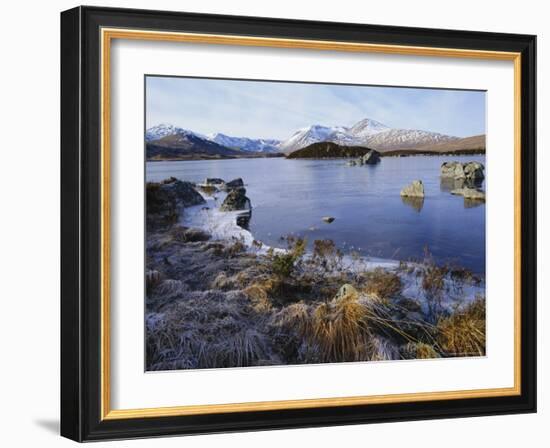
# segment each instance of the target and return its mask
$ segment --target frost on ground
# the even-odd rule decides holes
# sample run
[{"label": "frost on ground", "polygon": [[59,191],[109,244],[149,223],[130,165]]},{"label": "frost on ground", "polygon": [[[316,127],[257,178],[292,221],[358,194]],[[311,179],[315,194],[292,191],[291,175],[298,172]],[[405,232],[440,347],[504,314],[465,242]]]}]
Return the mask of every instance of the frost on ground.
[{"label": "frost on ground", "polygon": [[[353,255],[344,256],[330,239],[313,241],[313,251],[307,253],[305,240],[289,236],[285,248],[270,248],[255,240],[250,232],[236,225],[237,212],[222,212],[218,210],[223,197],[205,196],[206,203],[186,207],[179,222],[171,220],[160,225],[158,219],[151,219],[147,234],[146,358],[147,370],[191,369],[336,362],[391,360],[467,356],[483,356],[485,352],[485,310],[484,281],[465,269],[437,265],[427,256],[425,260],[413,263],[366,259]],[[163,211],[163,217],[174,215]]]}]

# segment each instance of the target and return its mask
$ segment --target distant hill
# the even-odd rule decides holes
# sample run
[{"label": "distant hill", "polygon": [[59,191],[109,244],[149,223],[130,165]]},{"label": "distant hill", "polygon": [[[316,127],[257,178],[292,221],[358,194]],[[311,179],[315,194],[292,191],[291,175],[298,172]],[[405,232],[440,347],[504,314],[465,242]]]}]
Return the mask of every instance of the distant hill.
[{"label": "distant hill", "polygon": [[430,145],[421,146],[413,149],[400,149],[385,151],[381,151],[381,156],[415,155],[424,154],[434,154],[434,153],[454,155],[481,154],[486,152],[486,135],[478,135],[455,140],[437,143]]},{"label": "distant hill", "polygon": [[245,137],[236,137],[230,136],[220,133],[215,133],[208,136],[210,140],[229,148],[252,152],[269,153],[275,153],[279,152],[278,146],[281,141],[274,139],[256,139]]},{"label": "distant hill", "polygon": [[341,145],[331,142],[321,142],[317,143],[314,143],[304,148],[294,151],[286,156],[289,159],[312,159],[335,158],[355,158],[363,156],[371,151],[369,148],[356,146],[347,146]]},{"label": "distant hill", "polygon": [[352,148],[370,148],[389,155],[429,154],[433,153],[466,154],[485,152],[485,135],[462,138],[425,130],[392,128],[370,118],[365,118],[350,126],[326,126],[315,124],[298,130],[285,140],[236,137],[220,133],[214,133],[207,136],[169,124],[161,124],[147,129],[145,135],[148,151],[148,160],[179,160],[209,158],[266,157],[278,156],[282,153],[289,154],[317,143],[331,143]]},{"label": "distant hill", "polygon": [[211,141],[191,132],[186,131],[168,135],[157,140],[150,141],[146,143],[146,154],[147,160],[188,160],[199,159],[222,158],[228,158],[243,157],[242,151],[228,148]]}]

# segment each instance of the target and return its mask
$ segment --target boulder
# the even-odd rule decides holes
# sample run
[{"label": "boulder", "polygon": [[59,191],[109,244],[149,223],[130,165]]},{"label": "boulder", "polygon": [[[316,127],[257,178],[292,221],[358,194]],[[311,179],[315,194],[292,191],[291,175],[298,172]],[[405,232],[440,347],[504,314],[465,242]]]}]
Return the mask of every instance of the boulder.
[{"label": "boulder", "polygon": [[181,181],[175,178],[171,178],[160,183],[150,182],[146,183],[146,222],[148,228],[152,228],[169,226],[177,222],[179,216],[185,207],[206,203],[204,199],[195,189],[194,185],[189,182]]},{"label": "boulder", "polygon": [[222,190],[229,191],[240,188],[244,187],[244,183],[242,179],[243,178],[237,178],[223,184],[221,188]]},{"label": "boulder", "polygon": [[474,188],[464,187],[465,188],[456,189],[451,191],[451,194],[455,195],[459,195],[463,196],[466,200],[485,201],[485,192],[482,191]]},{"label": "boulder", "polygon": [[469,162],[463,163],[455,161],[445,162],[441,165],[441,177],[458,180],[462,179],[472,183],[478,183],[484,179],[484,165],[478,162]]},{"label": "boulder", "polygon": [[421,180],[414,180],[410,185],[406,186],[401,190],[400,195],[403,197],[410,197],[423,198],[424,196],[424,189],[423,184]]},{"label": "boulder", "polygon": [[376,164],[380,162],[380,154],[379,152],[374,150],[370,150],[369,152],[360,158],[362,163],[360,164],[367,164],[371,165]]},{"label": "boulder", "polygon": [[465,178],[474,182],[478,182],[484,180],[484,165],[478,162],[469,162],[463,165]]},{"label": "boulder", "polygon": [[164,181],[161,187],[166,193],[174,199],[178,207],[187,207],[202,204],[206,202],[200,193],[196,191],[194,184],[173,178],[170,182]]},{"label": "boulder", "polygon": [[349,299],[357,299],[359,295],[358,291],[357,290],[353,285],[349,284],[345,284],[340,287],[340,288],[334,298],[334,300],[339,300],[345,297]]},{"label": "boulder", "polygon": [[232,211],[247,210],[251,210],[251,204],[250,200],[246,195],[246,189],[242,187],[231,189],[220,208],[221,211]]},{"label": "boulder", "polygon": [[348,161],[348,166],[355,166],[372,165],[376,164],[380,162],[380,154],[378,151],[370,149],[367,153],[360,157],[352,160]]},{"label": "boulder", "polygon": [[205,181],[205,185],[211,186],[215,186],[224,184],[224,180],[220,178],[206,178]]}]

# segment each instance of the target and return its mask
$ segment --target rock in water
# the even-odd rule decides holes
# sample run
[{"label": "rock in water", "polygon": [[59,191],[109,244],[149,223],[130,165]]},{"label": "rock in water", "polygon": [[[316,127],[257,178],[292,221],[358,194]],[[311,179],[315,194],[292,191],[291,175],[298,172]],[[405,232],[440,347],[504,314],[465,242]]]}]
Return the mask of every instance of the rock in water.
[{"label": "rock in water", "polygon": [[243,178],[236,178],[224,184],[221,188],[226,191],[231,191],[231,190],[244,187],[244,183],[242,179]]},{"label": "rock in water", "polygon": [[331,223],[335,220],[335,218],[331,216],[326,216],[321,219],[325,222],[330,224]]},{"label": "rock in water", "polygon": [[205,203],[205,201],[201,194],[196,191],[193,184],[189,182],[183,181],[173,178],[169,182],[165,181],[160,188],[163,190],[176,201],[176,205],[182,207],[187,207]]},{"label": "rock in water", "polygon": [[474,182],[478,182],[484,179],[484,165],[478,162],[468,162],[463,166],[466,179]]},{"label": "rock in water", "polygon": [[246,195],[246,189],[242,187],[238,187],[230,191],[222,204],[220,208],[221,211],[232,211],[247,210],[251,210],[251,204],[250,200]]},{"label": "rock in water", "polygon": [[379,151],[371,150],[361,158],[362,164],[367,164],[371,165],[376,164],[380,162],[380,155]]},{"label": "rock in water", "polygon": [[460,195],[464,197],[465,199],[470,200],[481,201],[485,201],[485,193],[482,191],[474,188],[464,187],[465,188],[456,189],[451,191],[451,194],[456,195]]},{"label": "rock in water", "polygon": [[361,166],[366,164],[371,165],[376,164],[380,162],[380,152],[370,149],[367,153],[362,156],[352,160],[348,161],[348,166]]},{"label": "rock in water", "polygon": [[205,181],[205,185],[209,185],[213,186],[220,185],[224,184],[224,180],[220,178],[206,178]]},{"label": "rock in water", "polygon": [[481,182],[484,178],[484,165],[478,162],[471,162],[463,163],[455,161],[445,162],[441,165],[441,178],[448,178],[457,180],[462,179],[474,183]]},{"label": "rock in water", "polygon": [[174,224],[185,207],[206,203],[204,199],[195,189],[194,185],[189,182],[181,181],[175,178],[171,178],[160,183],[148,182],[146,185],[146,222],[148,228],[152,228],[168,226]]},{"label": "rock in water", "polygon": [[409,185],[405,187],[401,190],[400,195],[403,197],[412,197],[423,198],[424,196],[424,189],[423,184],[421,180],[415,180]]}]

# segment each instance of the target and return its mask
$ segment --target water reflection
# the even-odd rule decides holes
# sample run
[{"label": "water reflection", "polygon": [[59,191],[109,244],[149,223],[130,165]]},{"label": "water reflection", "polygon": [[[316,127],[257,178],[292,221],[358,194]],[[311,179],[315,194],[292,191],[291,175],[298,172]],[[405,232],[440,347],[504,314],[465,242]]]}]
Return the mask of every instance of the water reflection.
[{"label": "water reflection", "polygon": [[480,200],[470,199],[465,198],[464,201],[464,208],[473,208],[478,207],[485,204],[485,202],[484,200]]},{"label": "water reflection", "polygon": [[450,192],[457,189],[466,188],[464,187],[473,188],[477,188],[481,186],[484,180],[473,181],[475,180],[458,179],[442,177],[440,179],[440,190],[443,192]]},{"label": "water reflection", "polygon": [[411,197],[401,196],[401,199],[403,203],[411,207],[417,211],[417,212],[421,212],[422,209],[424,204],[424,198],[422,197]]}]

